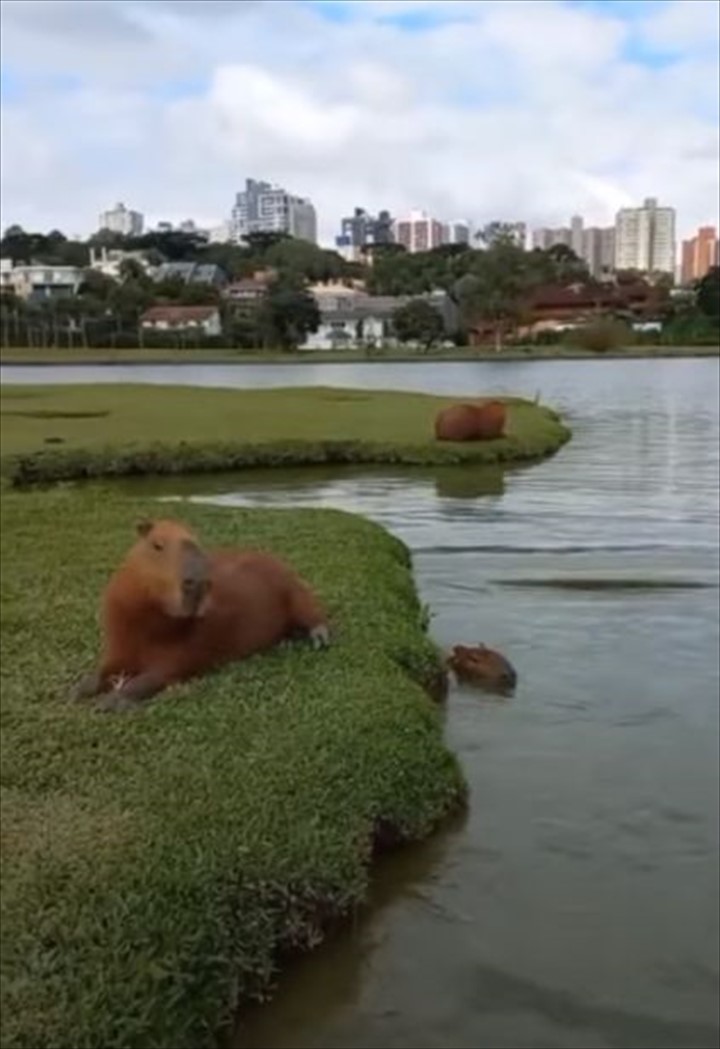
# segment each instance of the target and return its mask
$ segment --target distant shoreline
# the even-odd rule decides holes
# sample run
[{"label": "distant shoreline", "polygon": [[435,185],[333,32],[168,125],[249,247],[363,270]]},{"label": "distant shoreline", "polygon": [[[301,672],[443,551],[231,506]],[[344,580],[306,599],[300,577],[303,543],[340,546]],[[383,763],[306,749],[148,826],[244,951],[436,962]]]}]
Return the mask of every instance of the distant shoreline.
[{"label": "distant shoreline", "polygon": [[22,366],[42,367],[55,366],[99,366],[123,364],[135,364],[143,366],[174,365],[187,366],[201,364],[216,366],[237,365],[259,365],[272,366],[332,364],[405,364],[573,360],[597,360],[720,357],[720,345],[684,347],[668,346],[635,346],[599,353],[572,348],[544,347],[513,348],[499,353],[489,349],[443,353],[413,354],[396,353],[374,356],[356,352],[308,351],[281,354],[239,353],[192,349],[184,350],[68,350],[39,351],[17,350],[0,350],[0,365],[13,367]]}]

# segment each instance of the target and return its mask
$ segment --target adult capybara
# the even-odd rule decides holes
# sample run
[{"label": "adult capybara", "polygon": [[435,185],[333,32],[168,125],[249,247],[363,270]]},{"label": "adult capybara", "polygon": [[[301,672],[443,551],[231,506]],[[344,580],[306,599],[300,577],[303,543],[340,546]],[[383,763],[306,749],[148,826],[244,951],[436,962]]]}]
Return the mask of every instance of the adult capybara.
[{"label": "adult capybara", "polygon": [[460,680],[476,684],[490,691],[506,693],[514,689],[517,682],[517,675],[515,670],[507,659],[500,653],[481,644],[476,646],[455,645],[446,662]]},{"label": "adult capybara", "polygon": [[501,401],[493,400],[484,402],[455,404],[439,411],[435,420],[435,435],[437,440],[456,441],[490,440],[504,436],[507,413],[505,404]]},{"label": "adult capybara", "polygon": [[102,609],[104,647],[97,669],[79,682],[74,693],[77,699],[108,693],[100,708],[121,709],[147,699],[168,686],[268,648],[298,632],[308,636],[316,648],[329,644],[329,632],[325,612],[306,582],[283,561],[265,552],[238,549],[204,550],[193,533],[178,520],[140,521],[136,541],[104,590]]}]

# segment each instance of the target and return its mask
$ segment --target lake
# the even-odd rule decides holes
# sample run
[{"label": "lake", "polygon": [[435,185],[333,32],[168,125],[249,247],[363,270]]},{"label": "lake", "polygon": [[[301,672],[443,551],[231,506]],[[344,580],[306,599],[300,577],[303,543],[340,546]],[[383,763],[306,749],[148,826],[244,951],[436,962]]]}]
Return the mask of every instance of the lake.
[{"label": "lake", "polygon": [[487,642],[503,651],[517,667],[520,685],[509,701],[454,687],[448,702],[447,739],[460,756],[472,791],[467,817],[423,846],[404,850],[378,865],[370,909],[349,928],[283,976],[275,1001],[243,1018],[233,1044],[251,1047],[709,1047],[718,1045],[719,709],[720,362],[716,359],[668,360],[270,366],[1,368],[1,381],[143,381],[217,386],[336,385],[465,394],[491,392],[536,395],[565,414],[575,433],[572,442],[542,465],[503,472],[455,470],[250,472],[229,477],[126,481],[126,487],[232,505],[328,505],[365,513],[410,545],[419,586],[434,615],[430,627],[440,644]]}]

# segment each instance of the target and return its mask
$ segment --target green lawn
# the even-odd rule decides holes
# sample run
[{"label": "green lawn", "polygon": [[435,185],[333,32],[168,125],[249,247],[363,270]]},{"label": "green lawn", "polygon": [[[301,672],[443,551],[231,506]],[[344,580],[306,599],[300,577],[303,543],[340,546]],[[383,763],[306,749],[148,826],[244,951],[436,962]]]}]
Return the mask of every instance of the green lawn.
[{"label": "green lawn", "polygon": [[[508,437],[490,442],[458,444],[436,443],[432,432],[436,410],[454,399],[417,394],[316,387],[250,391],[107,384],[98,386],[5,386],[0,393],[0,443],[4,473],[19,481],[69,479],[82,476],[223,470],[246,466],[332,462],[434,464],[461,462],[494,463],[536,459],[555,451],[570,434],[551,409],[518,399],[509,399]],[[478,397],[489,391],[472,391]]]},{"label": "green lawn", "polygon": [[210,1046],[237,999],[268,990],[278,951],[316,944],[322,922],[345,913],[365,898],[372,837],[377,830],[411,839],[425,836],[463,797],[461,774],[443,743],[441,713],[423,688],[438,681],[440,658],[427,636],[404,545],[364,519],[332,511],[242,511],[184,506],[175,512],[197,527],[207,542],[261,545],[293,560],[329,605],[337,639],[329,651],[316,654],[301,645],[273,651],[163,694],[141,714],[104,715],[67,701],[69,685],[93,662],[98,646],[96,611],[100,588],[131,540],[135,517],[158,511],[153,502],[122,498],[110,490],[59,488],[18,493],[5,489],[1,509],[2,839],[2,1046],[6,1049]]},{"label": "green lawn", "polygon": [[598,353],[563,344],[547,346],[537,345],[510,346],[498,352],[491,346],[473,347],[433,348],[427,353],[392,348],[379,354],[356,350],[283,352],[256,350],[150,349],[146,348],[114,349],[17,348],[0,346],[0,363],[32,364],[73,363],[91,362],[96,363],[182,363],[193,362],[243,364],[272,363],[355,363],[359,362],[384,363],[415,361],[452,361],[538,359],[602,359],[668,356],[718,356],[720,346],[696,346],[688,347],[664,345],[658,346],[640,345],[621,347],[602,353]]},{"label": "green lawn", "polygon": [[443,679],[440,656],[427,636],[405,546],[360,517],[329,511],[244,511],[184,505],[175,512],[194,525],[209,544],[260,545],[290,559],[317,589],[329,608],[336,638],[329,652],[315,653],[302,646],[278,649],[163,694],[145,711],[123,716],[102,715],[67,701],[70,685],[92,664],[98,650],[97,607],[101,587],[131,541],[134,519],[159,512],[153,500],[122,496],[112,485],[18,490],[7,484],[116,474],[314,462],[441,463],[530,459],[554,452],[570,434],[550,409],[511,399],[509,437],[480,445],[438,446],[432,438],[432,417],[445,400],[421,395],[316,388],[252,392],[107,385],[95,387],[4,387],[0,401],[4,483],[0,505],[2,576],[0,589],[2,950],[1,1035],[3,1049],[138,1049],[212,1046],[237,1001],[267,991],[283,952],[314,946],[326,921],[345,914],[364,900],[373,840],[420,839],[464,799],[462,776],[443,742],[441,713],[426,691]]}]

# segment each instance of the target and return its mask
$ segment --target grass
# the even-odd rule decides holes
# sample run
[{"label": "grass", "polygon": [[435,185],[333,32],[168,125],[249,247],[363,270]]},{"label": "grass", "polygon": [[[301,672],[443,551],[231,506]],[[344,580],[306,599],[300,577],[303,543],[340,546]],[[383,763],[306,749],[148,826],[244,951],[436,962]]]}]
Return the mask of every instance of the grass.
[{"label": "grass", "polygon": [[37,481],[290,463],[483,463],[537,458],[557,449],[570,434],[551,409],[509,398],[509,437],[479,445],[437,445],[432,438],[433,413],[448,400],[421,395],[318,388],[264,391],[108,386],[4,387],[0,399],[4,489],[0,503],[0,586],[2,951],[0,1042],[5,1049],[204,1047],[215,1045],[236,1004],[266,994],[285,955],[319,943],[328,923],[353,911],[367,896],[369,862],[377,846],[424,837],[464,799],[464,784],[455,759],[443,744],[441,712],[428,696],[445,681],[439,654],[426,633],[427,618],[413,584],[408,550],[385,531],[361,518],[333,511],[234,511],[183,504],[182,514],[210,542],[263,546],[289,558],[316,587],[329,608],[337,639],[330,651],[317,654],[300,645],[278,649],[166,693],[144,712],[122,717],[102,716],[66,700],[72,682],[93,663],[99,644],[95,611],[101,586],[131,540],[132,521],[158,510],[153,500],[122,496],[114,487],[62,485],[19,492],[11,487]]},{"label": "grass", "polygon": [[516,398],[506,398],[509,409],[508,436],[492,442],[440,444],[432,436],[435,411],[453,399],[416,394],[317,387],[250,391],[109,384],[100,386],[4,386],[0,394],[0,432],[3,474],[14,484],[136,474],[220,471],[252,466],[340,463],[436,465],[454,463],[497,463],[538,459],[555,451],[570,435],[553,410]]},{"label": "grass", "polygon": [[380,354],[358,350],[285,352],[277,351],[130,348],[126,349],[73,349],[0,347],[0,364],[58,364],[162,363],[262,364],[373,363],[404,363],[409,362],[501,360],[602,359],[664,357],[718,356],[720,346],[696,346],[646,345],[622,346],[600,353],[564,344],[546,346],[529,344],[522,346],[508,346],[498,354],[492,346],[475,347],[433,348],[427,353],[398,349],[388,350]]},{"label": "grass", "polygon": [[240,511],[184,505],[181,512],[208,542],[263,546],[289,558],[311,580],[329,606],[337,637],[333,648],[319,655],[300,645],[281,648],[166,693],[140,714],[105,716],[66,700],[70,685],[94,660],[98,645],[96,610],[100,588],[130,542],[133,519],[158,510],[150,500],[124,499],[110,488],[59,486],[46,491],[4,492],[1,502],[2,582],[0,596],[2,703],[1,765],[2,949],[1,1045],[7,1049],[214,1046],[236,1003],[266,994],[284,955],[316,945],[327,922],[345,915],[365,899],[373,843],[420,839],[463,800],[464,787],[456,762],[443,743],[441,711],[425,691],[442,679],[438,653],[427,636],[405,546],[370,521],[335,511]]}]

